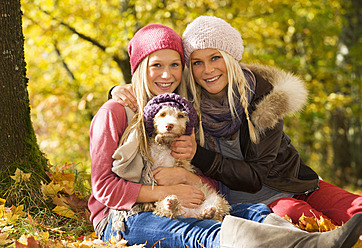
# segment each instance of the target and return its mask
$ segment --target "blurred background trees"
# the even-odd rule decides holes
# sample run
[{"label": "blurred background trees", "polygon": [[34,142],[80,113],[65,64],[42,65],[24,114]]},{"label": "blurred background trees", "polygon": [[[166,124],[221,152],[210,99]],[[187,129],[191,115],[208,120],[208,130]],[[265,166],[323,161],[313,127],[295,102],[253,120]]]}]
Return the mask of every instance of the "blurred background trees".
[{"label": "blurred background trees", "polygon": [[25,39],[25,53],[33,124],[41,150],[45,153],[52,164],[61,164],[67,162],[76,162],[81,170],[90,171],[89,144],[89,125],[98,108],[107,100],[107,91],[116,84],[130,82],[130,71],[127,52],[128,43],[138,29],[150,23],[160,23],[173,27],[181,36],[187,24],[200,15],[214,15],[224,19],[241,32],[244,41],[245,49],[242,61],[246,63],[260,63],[277,66],[300,75],[307,83],[310,93],[309,102],[304,111],[288,118],[286,122],[287,132],[300,152],[305,162],[317,171],[323,178],[340,186],[361,189],[362,179],[361,80],[361,29],[362,23],[361,6],[362,2],[358,0],[270,0],[266,1],[256,0],[160,0],[141,1],[137,0],[22,0],[23,24]]}]

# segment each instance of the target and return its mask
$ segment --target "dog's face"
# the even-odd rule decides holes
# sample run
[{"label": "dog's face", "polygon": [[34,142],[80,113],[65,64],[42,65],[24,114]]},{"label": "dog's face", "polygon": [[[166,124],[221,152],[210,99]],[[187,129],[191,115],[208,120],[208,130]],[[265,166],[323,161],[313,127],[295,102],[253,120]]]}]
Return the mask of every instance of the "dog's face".
[{"label": "dog's face", "polygon": [[182,111],[174,107],[168,106],[166,105],[161,108],[155,116],[153,120],[156,135],[160,135],[164,136],[177,137],[183,135],[185,131],[187,124],[189,120],[187,111]]}]

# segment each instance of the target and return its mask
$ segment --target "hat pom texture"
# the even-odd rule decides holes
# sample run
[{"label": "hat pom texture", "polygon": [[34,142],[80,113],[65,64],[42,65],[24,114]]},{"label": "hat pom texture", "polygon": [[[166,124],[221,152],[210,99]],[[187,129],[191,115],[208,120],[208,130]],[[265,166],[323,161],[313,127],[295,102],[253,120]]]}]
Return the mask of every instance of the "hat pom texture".
[{"label": "hat pom texture", "polygon": [[185,132],[186,135],[190,135],[192,133],[192,129],[196,127],[197,123],[197,114],[195,109],[191,103],[186,99],[177,94],[173,93],[166,93],[154,97],[148,102],[144,109],[144,115],[143,113],[144,118],[145,128],[148,135],[152,136],[154,129],[153,119],[160,109],[164,106],[169,106],[174,107],[182,111],[186,111],[188,113],[189,121],[187,124]]},{"label": "hat pom texture", "polygon": [[188,25],[185,30],[182,37],[183,41],[184,51],[186,64],[189,66],[191,53],[196,50],[209,48],[218,49],[228,53],[236,60],[239,61],[242,59],[242,55],[244,50],[243,41],[239,32],[228,23],[222,19],[212,16],[200,16]]}]

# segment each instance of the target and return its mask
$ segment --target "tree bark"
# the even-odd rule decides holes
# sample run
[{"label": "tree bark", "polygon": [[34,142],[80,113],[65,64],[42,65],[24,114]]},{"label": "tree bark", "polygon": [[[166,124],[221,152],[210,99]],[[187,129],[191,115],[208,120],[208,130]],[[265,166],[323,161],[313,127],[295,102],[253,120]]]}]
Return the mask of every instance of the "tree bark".
[{"label": "tree bark", "polygon": [[[8,205],[21,203],[26,205],[26,199],[31,198],[32,204],[37,204],[37,199],[41,199],[40,188],[41,181],[47,182],[48,178],[46,174],[47,166],[47,160],[39,149],[31,121],[29,101],[27,87],[28,80],[26,76],[26,65],[24,57],[24,40],[22,28],[22,16],[20,0],[1,0],[0,9],[0,114],[1,112],[0,124],[0,197],[6,199]],[[30,181],[21,183],[17,183],[9,177],[13,175],[17,168],[26,173],[31,173]]]},{"label": "tree bark", "polygon": [[354,111],[358,112],[350,117],[344,107],[338,107],[332,111],[331,116],[332,137],[334,156],[334,168],[339,182],[335,182],[341,186],[348,185],[354,185],[358,187],[362,186],[362,165],[362,156],[361,149],[362,145],[361,112],[360,98],[361,86],[361,66],[359,54],[360,48],[360,41],[362,33],[361,27],[362,23],[362,16],[360,15],[362,8],[362,2],[359,0],[350,0],[346,1],[342,1],[342,6],[345,12],[344,16],[345,22],[340,36],[339,47],[347,48],[348,53],[341,51],[339,55],[344,58],[337,63],[337,66],[347,77],[343,79],[343,88],[337,85],[335,91],[336,92],[349,95],[353,100],[352,104],[357,107]]}]

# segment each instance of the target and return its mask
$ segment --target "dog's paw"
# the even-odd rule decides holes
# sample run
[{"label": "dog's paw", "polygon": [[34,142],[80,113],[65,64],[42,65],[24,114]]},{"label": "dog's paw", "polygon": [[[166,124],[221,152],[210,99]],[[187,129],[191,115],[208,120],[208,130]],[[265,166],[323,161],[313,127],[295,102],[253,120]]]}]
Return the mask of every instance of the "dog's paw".
[{"label": "dog's paw", "polygon": [[156,208],[154,212],[155,214],[168,217],[176,217],[181,215],[181,205],[176,195],[170,195],[161,201],[157,202],[156,203]]},{"label": "dog's paw", "polygon": [[162,201],[165,209],[169,211],[171,211],[173,212],[177,210],[177,209],[180,205],[180,203],[177,197],[178,196],[173,195],[169,195],[171,196],[168,196]]},{"label": "dog's paw", "polygon": [[165,136],[161,134],[157,134],[154,139],[155,139],[155,143],[159,145],[161,145],[165,144],[164,137]]},{"label": "dog's paw", "polygon": [[215,217],[216,211],[216,207],[214,206],[211,206],[204,208],[200,214],[200,217],[204,219],[213,219]]}]

